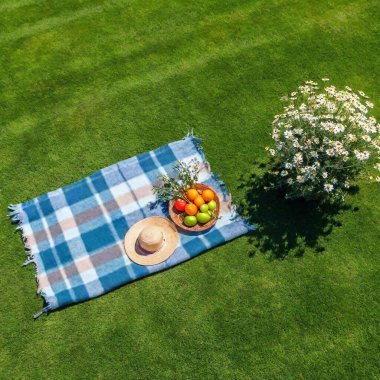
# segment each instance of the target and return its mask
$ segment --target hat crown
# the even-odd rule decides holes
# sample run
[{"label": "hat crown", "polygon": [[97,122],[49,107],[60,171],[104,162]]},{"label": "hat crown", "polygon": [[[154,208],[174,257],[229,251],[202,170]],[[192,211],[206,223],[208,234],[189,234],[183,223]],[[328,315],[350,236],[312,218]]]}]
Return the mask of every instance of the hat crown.
[{"label": "hat crown", "polygon": [[141,231],[138,238],[139,243],[142,248],[147,251],[152,252],[158,251],[162,246],[164,237],[163,238],[163,233],[161,229],[159,227],[153,226],[148,226],[141,230]]}]

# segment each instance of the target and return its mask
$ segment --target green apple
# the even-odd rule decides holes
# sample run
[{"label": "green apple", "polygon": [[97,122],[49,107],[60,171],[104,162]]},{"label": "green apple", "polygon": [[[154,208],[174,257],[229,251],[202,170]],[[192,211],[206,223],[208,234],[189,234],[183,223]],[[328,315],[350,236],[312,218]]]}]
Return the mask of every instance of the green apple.
[{"label": "green apple", "polygon": [[211,200],[207,205],[209,210],[214,211],[216,209],[217,205],[215,201],[213,200]]},{"label": "green apple", "polygon": [[204,224],[208,222],[211,218],[209,214],[207,213],[206,213],[201,212],[197,214],[197,221],[202,224]]},{"label": "green apple", "polygon": [[208,205],[206,204],[204,204],[200,206],[200,212],[205,213],[207,213],[209,209]]},{"label": "green apple", "polygon": [[189,215],[184,218],[184,224],[189,227],[190,227],[194,226],[197,222],[197,218],[195,216],[191,216]]}]

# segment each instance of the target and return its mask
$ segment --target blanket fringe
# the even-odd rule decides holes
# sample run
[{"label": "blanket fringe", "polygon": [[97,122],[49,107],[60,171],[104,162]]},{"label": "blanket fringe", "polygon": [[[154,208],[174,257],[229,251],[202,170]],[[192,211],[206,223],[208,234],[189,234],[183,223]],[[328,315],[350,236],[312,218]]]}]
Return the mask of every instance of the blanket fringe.
[{"label": "blanket fringe", "polygon": [[38,319],[43,313],[48,313],[50,310],[51,309],[47,306],[45,306],[40,312],[36,313],[33,317],[34,320]]},{"label": "blanket fringe", "polygon": [[204,151],[202,146],[201,145],[202,139],[198,137],[195,136],[193,132],[193,129],[191,129],[184,138],[185,139],[191,139],[198,152],[201,156],[204,162],[210,167],[210,165],[206,159]]},{"label": "blanket fringe", "polygon": [[[35,265],[35,277],[38,287],[38,278],[39,270],[35,255],[32,248],[29,244],[24,229],[25,217],[24,212],[22,209],[21,204],[10,204],[8,207],[9,212],[7,216],[11,219],[12,223],[17,223],[16,231],[20,231],[24,245],[25,251],[27,255],[27,259],[22,266],[24,267],[32,263],[36,264]],[[44,313],[46,313],[52,309],[47,296],[42,290],[36,293],[44,298],[45,305],[39,313],[35,314],[33,318],[36,319]]]}]

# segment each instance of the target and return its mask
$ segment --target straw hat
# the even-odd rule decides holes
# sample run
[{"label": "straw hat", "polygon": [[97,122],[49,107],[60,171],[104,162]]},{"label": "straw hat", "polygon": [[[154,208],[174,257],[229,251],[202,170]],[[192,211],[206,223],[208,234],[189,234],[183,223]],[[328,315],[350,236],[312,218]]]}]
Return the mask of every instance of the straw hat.
[{"label": "straw hat", "polygon": [[141,265],[154,265],[162,262],[168,259],[174,251],[178,242],[179,236],[175,226],[171,221],[163,217],[149,217],[138,222],[131,227],[125,235],[124,244],[125,250],[129,258],[134,262]]}]

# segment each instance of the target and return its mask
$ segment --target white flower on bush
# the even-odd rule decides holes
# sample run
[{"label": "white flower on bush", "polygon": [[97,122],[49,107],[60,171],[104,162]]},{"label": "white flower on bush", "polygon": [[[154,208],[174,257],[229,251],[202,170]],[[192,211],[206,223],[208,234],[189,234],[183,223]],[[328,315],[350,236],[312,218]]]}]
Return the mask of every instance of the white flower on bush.
[{"label": "white flower on bush", "polygon": [[303,176],[299,175],[296,177],[296,181],[300,183],[303,183],[305,179]]},{"label": "white flower on bush", "polygon": [[[303,197],[308,198],[330,197],[343,198],[343,191],[350,187],[350,183],[357,177],[368,161],[372,163],[371,167],[380,172],[380,126],[374,117],[368,115],[373,106],[364,92],[360,91],[356,93],[348,86],[342,91],[331,85],[319,87],[318,83],[308,80],[304,85],[300,86],[288,96],[281,97],[287,103],[282,114],[275,115],[273,123],[272,139],[276,142],[274,148],[266,148],[274,159],[274,170],[278,173],[273,183],[275,187],[284,187],[289,198]],[[328,82],[329,78],[323,78],[321,82]]]},{"label": "white flower on bush", "polygon": [[356,150],[355,149],[354,153],[357,159],[361,161],[368,160],[370,156],[370,153],[367,151],[363,151],[363,152]]},{"label": "white flower on bush", "polygon": [[293,160],[295,164],[301,164],[303,162],[303,158],[302,153],[296,153],[294,156]]},{"label": "white flower on bush", "polygon": [[367,142],[371,142],[371,137],[368,135],[364,135],[363,134],[362,139]]}]

